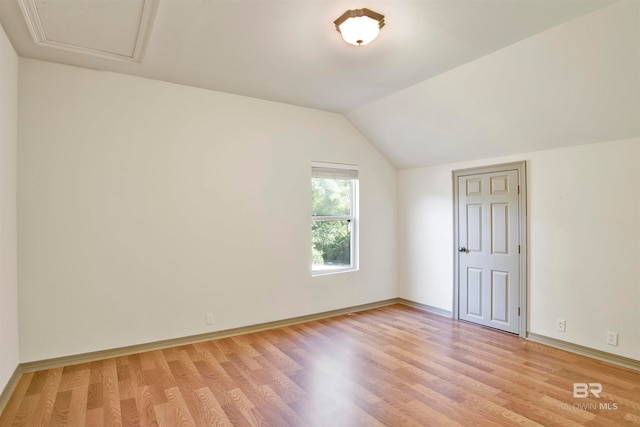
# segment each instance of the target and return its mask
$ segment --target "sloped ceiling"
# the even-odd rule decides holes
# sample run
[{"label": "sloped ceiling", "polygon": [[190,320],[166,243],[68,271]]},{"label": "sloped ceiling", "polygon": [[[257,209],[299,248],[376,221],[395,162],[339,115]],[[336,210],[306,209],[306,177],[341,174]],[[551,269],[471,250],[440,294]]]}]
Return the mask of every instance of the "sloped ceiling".
[{"label": "sloped ceiling", "polygon": [[640,1],[619,3],[549,30],[388,96],[356,108],[345,115],[399,169],[499,156],[568,146],[636,137],[640,136]]},{"label": "sloped ceiling", "polygon": [[[34,43],[18,0],[0,0],[0,22],[20,56],[127,74],[342,113],[399,169],[638,135],[640,2],[633,0],[420,0],[371,0],[360,4],[349,1],[213,0],[19,0],[41,8],[51,36],[64,35],[84,47],[108,50],[112,45],[135,50],[130,61]],[[386,25],[378,39],[366,47],[352,47],[341,40],[332,22],[347,9],[367,7],[385,15]]]}]

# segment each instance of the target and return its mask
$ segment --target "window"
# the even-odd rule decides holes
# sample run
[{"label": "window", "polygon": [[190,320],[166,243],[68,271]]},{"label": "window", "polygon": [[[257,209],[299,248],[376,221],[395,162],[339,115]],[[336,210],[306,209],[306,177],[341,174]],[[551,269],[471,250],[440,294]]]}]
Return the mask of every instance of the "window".
[{"label": "window", "polygon": [[321,163],[313,163],[311,184],[312,190],[312,222],[311,226],[312,236],[312,275],[357,270],[357,223],[358,171],[356,166]]}]

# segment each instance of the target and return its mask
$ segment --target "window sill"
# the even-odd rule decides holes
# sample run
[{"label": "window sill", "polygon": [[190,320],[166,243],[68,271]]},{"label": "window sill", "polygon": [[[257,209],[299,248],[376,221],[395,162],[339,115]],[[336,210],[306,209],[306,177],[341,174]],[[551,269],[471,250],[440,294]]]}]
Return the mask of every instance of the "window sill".
[{"label": "window sill", "polygon": [[348,267],[340,267],[324,266],[320,266],[320,268],[316,269],[311,272],[312,277],[319,276],[323,276],[358,271],[358,268],[350,266]]}]

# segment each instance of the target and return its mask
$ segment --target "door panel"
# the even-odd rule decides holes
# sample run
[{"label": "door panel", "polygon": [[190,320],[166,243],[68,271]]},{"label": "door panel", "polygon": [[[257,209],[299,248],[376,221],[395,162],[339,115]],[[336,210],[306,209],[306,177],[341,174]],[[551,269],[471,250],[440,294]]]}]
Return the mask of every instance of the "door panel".
[{"label": "door panel", "polygon": [[458,252],[459,280],[459,315],[461,319],[515,333],[519,332],[518,308],[519,304],[519,215],[518,170],[490,173],[458,177],[459,198],[458,203],[459,247],[462,249]]},{"label": "door panel", "polygon": [[491,225],[491,254],[508,254],[508,212],[509,206],[505,203],[495,203],[491,205],[491,214],[492,218]]},{"label": "door panel", "polygon": [[492,292],[492,308],[491,306],[492,315],[491,320],[499,322],[508,323],[508,318],[509,308],[508,304],[509,298],[508,299],[509,287],[509,273],[500,271],[492,271],[491,294]]},{"label": "door panel", "polygon": [[482,243],[482,204],[477,204],[473,205],[469,204],[467,207],[467,225],[466,229],[467,241],[467,247],[469,251],[481,252]]},{"label": "door panel", "polygon": [[467,283],[468,294],[467,305],[467,315],[482,318],[482,306],[481,302],[482,298],[482,270],[475,268],[468,268],[467,273],[468,280]]}]

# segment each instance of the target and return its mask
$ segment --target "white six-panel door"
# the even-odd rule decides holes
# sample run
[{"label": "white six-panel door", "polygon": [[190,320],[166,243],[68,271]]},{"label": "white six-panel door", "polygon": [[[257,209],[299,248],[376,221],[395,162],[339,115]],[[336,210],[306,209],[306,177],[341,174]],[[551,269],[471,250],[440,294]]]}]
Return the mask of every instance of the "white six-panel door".
[{"label": "white six-panel door", "polygon": [[518,170],[488,173],[458,177],[458,238],[459,318],[468,321],[514,333],[519,333],[520,269]]}]

